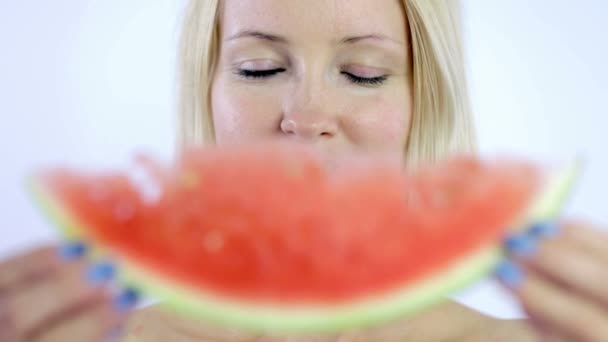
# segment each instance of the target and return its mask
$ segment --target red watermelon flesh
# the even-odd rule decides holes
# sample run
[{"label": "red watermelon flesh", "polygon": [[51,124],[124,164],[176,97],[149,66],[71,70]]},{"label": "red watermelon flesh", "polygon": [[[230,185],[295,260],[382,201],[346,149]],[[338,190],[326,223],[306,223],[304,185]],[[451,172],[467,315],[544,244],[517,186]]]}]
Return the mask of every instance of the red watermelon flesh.
[{"label": "red watermelon flesh", "polygon": [[396,163],[371,157],[345,161],[337,168],[328,168],[318,156],[307,149],[290,145],[263,145],[251,147],[190,148],[175,164],[166,166],[147,158],[137,159],[152,179],[158,193],[152,200],[127,172],[105,173],[86,173],[70,169],[45,171],[34,178],[38,191],[68,219],[71,233],[99,245],[109,253],[174,285],[187,287],[190,291],[249,305],[250,309],[261,305],[282,308],[287,316],[290,309],[313,307],[335,308],[372,297],[379,297],[404,290],[429,278],[439,276],[458,262],[489,246],[497,246],[506,233],[522,222],[545,184],[547,174],[530,163],[514,160],[484,160],[462,156],[435,165],[407,171]]}]

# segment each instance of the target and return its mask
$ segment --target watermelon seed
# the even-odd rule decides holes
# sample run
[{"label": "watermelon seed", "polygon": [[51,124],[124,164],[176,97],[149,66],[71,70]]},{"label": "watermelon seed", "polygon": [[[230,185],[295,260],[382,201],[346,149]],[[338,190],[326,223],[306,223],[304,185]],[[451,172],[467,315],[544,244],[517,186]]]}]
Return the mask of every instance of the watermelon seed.
[{"label": "watermelon seed", "polygon": [[205,235],[204,240],[204,246],[207,252],[212,253],[216,253],[220,251],[224,246],[224,239],[223,237],[220,233],[216,232],[210,232]]}]

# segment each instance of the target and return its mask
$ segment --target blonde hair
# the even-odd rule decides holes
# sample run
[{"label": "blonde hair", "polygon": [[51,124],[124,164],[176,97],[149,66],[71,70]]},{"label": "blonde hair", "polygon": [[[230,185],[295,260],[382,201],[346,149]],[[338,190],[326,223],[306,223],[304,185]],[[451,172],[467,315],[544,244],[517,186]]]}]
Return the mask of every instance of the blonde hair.
[{"label": "blonde hair", "polygon": [[[472,153],[475,149],[475,137],[466,79],[461,27],[460,5],[458,0],[402,0],[406,15],[411,47],[412,69],[412,91],[414,106],[411,126],[405,151],[407,163],[433,162],[456,153]],[[220,30],[221,0],[191,0],[186,8],[180,45],[178,102],[180,146],[187,144],[208,144],[214,142],[213,119],[210,106],[210,91],[220,46]]]}]

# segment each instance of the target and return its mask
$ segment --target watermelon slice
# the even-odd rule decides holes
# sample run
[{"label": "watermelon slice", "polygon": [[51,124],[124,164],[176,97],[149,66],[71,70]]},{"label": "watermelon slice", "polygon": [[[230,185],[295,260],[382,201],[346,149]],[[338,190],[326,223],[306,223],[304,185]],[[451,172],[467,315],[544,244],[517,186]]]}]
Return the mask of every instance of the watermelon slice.
[{"label": "watermelon slice", "polygon": [[329,166],[316,154],[301,146],[281,144],[261,144],[257,146],[190,148],[169,166],[145,158],[137,158],[144,177],[134,177],[127,171],[90,173],[67,168],[44,170],[30,179],[31,190],[40,205],[70,240],[85,241],[96,248],[92,258],[115,258],[120,261],[120,281],[160,299],[166,306],[191,315],[234,327],[272,333],[316,333],[363,327],[414,314],[486,275],[502,257],[500,243],[506,234],[537,221],[546,221],[555,218],[578,172],[577,164],[556,172],[519,160],[485,160],[463,156],[435,165],[408,171],[390,160],[370,157],[344,159]]}]

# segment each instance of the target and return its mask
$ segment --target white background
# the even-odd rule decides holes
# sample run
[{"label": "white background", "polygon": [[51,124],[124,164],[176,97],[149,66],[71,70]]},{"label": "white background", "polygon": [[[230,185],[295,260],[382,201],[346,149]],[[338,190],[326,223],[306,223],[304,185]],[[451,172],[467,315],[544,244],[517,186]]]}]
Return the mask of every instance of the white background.
[{"label": "white background", "polygon": [[[0,227],[0,257],[56,237],[54,232],[33,208],[23,189],[23,177],[34,167],[65,160],[93,166],[116,164],[126,161],[137,146],[164,156],[170,155],[174,139],[173,99],[175,39],[178,31],[177,13],[182,0],[19,0],[0,0],[0,155],[3,159],[0,169],[0,211],[3,222]],[[607,141],[608,53],[608,24],[603,19],[608,11],[608,2],[601,0],[465,0],[466,36],[472,93],[482,150],[491,153],[503,151],[553,160],[579,155],[587,161],[586,174],[567,212],[608,224],[608,206],[606,202],[608,163],[605,150]],[[514,317],[520,314],[515,304],[492,283],[485,283],[459,296],[463,302],[500,317]]]}]

